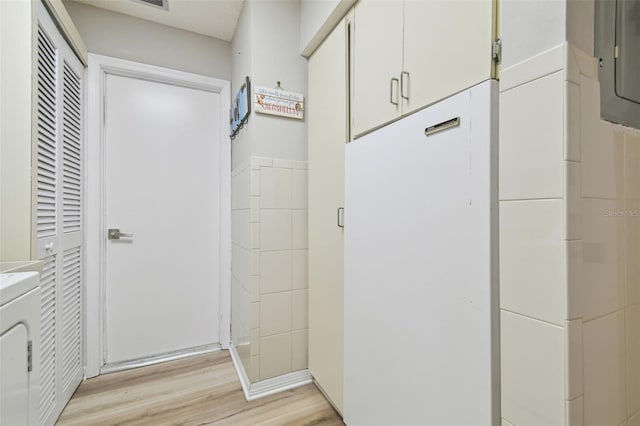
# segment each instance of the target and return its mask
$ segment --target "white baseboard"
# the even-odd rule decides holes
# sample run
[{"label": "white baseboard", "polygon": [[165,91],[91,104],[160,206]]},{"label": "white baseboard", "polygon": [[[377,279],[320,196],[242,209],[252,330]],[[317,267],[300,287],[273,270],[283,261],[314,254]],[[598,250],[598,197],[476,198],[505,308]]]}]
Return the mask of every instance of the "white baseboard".
[{"label": "white baseboard", "polygon": [[254,383],[250,383],[250,381],[234,345],[232,343],[229,350],[241,384],[246,400],[251,401],[308,384],[313,383],[313,379],[308,369],[293,372],[265,380]]}]

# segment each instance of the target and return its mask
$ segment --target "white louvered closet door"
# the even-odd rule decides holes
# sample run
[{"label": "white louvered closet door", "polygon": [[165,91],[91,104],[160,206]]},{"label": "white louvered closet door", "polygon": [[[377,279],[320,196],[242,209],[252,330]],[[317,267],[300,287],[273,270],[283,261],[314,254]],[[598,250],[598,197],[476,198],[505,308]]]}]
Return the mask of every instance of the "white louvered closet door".
[{"label": "white louvered closet door", "polygon": [[46,425],[53,424],[82,379],[82,334],[81,311],[83,270],[82,197],[82,148],[83,143],[82,120],[82,87],[83,67],[59,33],[44,7],[40,3],[38,33],[37,82],[37,177],[35,181],[37,208],[35,213],[36,257],[45,262],[41,282],[40,423]]}]

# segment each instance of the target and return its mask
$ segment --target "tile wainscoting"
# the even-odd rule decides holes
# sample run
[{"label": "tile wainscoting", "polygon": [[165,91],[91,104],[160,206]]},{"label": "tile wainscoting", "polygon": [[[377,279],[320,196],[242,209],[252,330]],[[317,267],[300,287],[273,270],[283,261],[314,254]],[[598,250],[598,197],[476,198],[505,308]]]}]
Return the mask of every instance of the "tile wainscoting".
[{"label": "tile wainscoting", "polygon": [[232,174],[232,235],[233,247],[232,272],[233,276],[232,309],[232,339],[249,381],[253,384],[278,377],[307,368],[307,338],[308,334],[307,295],[307,162],[259,157],[252,157],[250,161],[236,168]]}]

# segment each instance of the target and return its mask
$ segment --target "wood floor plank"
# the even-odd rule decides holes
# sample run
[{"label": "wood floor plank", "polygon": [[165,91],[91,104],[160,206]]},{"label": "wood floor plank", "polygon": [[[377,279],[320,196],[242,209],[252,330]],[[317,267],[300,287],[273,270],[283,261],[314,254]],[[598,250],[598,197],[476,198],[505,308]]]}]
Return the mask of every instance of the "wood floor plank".
[{"label": "wood floor plank", "polygon": [[61,415],[57,424],[61,426],[76,425],[225,425],[233,426],[246,425],[289,425],[293,426],[344,425],[340,417],[313,384],[283,392],[250,402],[246,402],[232,362],[228,352],[221,351],[205,355],[96,377],[82,383]]}]

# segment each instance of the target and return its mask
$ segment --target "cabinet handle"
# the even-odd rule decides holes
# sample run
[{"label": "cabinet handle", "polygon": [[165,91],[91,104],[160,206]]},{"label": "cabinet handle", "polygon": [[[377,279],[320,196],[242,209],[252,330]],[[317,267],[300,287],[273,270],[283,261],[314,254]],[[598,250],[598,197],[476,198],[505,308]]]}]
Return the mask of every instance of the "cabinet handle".
[{"label": "cabinet handle", "polygon": [[345,208],[341,207],[337,209],[337,226],[340,228],[344,228],[344,209]]},{"label": "cabinet handle", "polygon": [[[402,70],[401,75],[400,83],[401,91],[400,89],[401,97],[404,99],[408,101],[409,99],[408,93],[409,85],[409,76],[410,76],[409,72],[403,71]],[[407,78],[407,82],[405,86],[405,83],[405,74]],[[407,95],[405,95],[405,87],[407,87]]]},{"label": "cabinet handle", "polygon": [[396,106],[400,105],[399,104],[397,97],[396,95],[396,101],[392,100],[394,99],[393,92],[394,82],[395,80],[396,90],[396,94],[398,91],[399,78],[391,78],[390,83],[390,103]]}]

